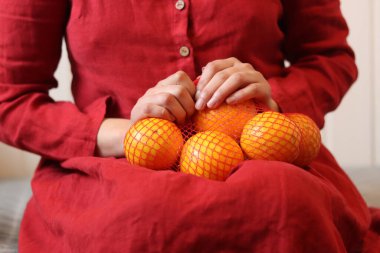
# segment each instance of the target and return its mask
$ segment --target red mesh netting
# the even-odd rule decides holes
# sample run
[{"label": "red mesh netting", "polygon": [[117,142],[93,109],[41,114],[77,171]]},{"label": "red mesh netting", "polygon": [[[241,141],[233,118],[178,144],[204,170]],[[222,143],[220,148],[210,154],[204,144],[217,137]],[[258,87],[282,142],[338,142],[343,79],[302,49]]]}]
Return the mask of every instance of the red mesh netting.
[{"label": "red mesh netting", "polygon": [[155,118],[149,118],[136,122],[127,133],[124,142],[124,148],[127,160],[132,164],[141,166],[157,170],[171,169],[177,161],[184,142],[180,129],[172,122]]},{"label": "red mesh netting", "polygon": [[288,162],[293,162],[299,154],[299,146],[301,138],[301,133],[297,126],[288,118],[285,115],[275,112],[268,111],[258,115],[250,120],[245,126],[241,135],[240,144],[249,159],[258,160],[274,160]]},{"label": "red mesh netting", "polygon": [[204,131],[196,134],[189,139],[187,141],[183,148],[180,158],[180,171],[185,173],[203,177],[210,179],[221,180],[225,180],[231,172],[231,169],[238,165],[238,164],[245,159],[242,151],[236,141],[229,136],[221,132],[215,131]]},{"label": "red mesh netting", "polygon": [[263,108],[257,104],[250,100],[245,102],[233,105],[223,104],[215,109],[206,109],[198,112],[194,115],[192,120],[194,127],[197,132],[204,131],[218,131],[226,134],[237,140],[239,140],[242,131],[246,122],[253,118],[257,113],[263,112]]},{"label": "red mesh netting", "polygon": [[285,114],[288,118],[292,120],[299,128],[301,132],[300,152],[298,157],[292,162],[299,166],[306,166],[315,159],[319,152],[321,144],[321,135],[318,127],[312,119],[304,115],[296,113],[289,113]]},{"label": "red mesh netting", "polygon": [[157,170],[168,169],[178,170],[182,172],[210,179],[225,180],[236,165],[245,159],[277,160],[296,164],[300,166],[308,165],[318,153],[320,145],[320,133],[318,128],[310,118],[301,114],[284,114],[265,110],[264,107],[252,101],[248,101],[243,103],[235,105],[224,104],[214,110],[208,109],[196,112],[190,120],[183,126],[179,127],[173,123],[162,119],[152,118],[144,119],[136,123],[127,133],[124,142],[124,147],[127,160],[133,164]]}]

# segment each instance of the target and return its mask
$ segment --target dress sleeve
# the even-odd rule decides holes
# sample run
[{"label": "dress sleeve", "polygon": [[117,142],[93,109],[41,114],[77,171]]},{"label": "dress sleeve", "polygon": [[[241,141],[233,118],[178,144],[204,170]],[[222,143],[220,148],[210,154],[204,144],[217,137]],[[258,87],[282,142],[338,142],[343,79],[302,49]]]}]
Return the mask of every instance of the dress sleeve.
[{"label": "dress sleeve", "polygon": [[357,71],[353,52],[346,42],[348,27],[341,13],[339,0],[283,0],[283,7],[284,14],[281,25],[285,36],[283,48],[286,59],[290,62],[290,67],[286,68],[284,76],[268,78],[272,88],[272,96],[284,112],[299,112],[308,115],[314,119],[320,128],[324,127],[324,114],[334,110],[357,77]]},{"label": "dress sleeve", "polygon": [[53,76],[59,61],[61,53],[61,48],[69,7],[67,0],[35,0],[31,1],[23,0],[0,0],[0,140],[8,144],[52,159],[63,160],[71,157],[93,155],[95,149],[97,132],[105,113],[106,99],[97,100],[85,110],[81,111],[71,102],[54,102],[48,93],[49,89],[56,87],[58,83]]}]

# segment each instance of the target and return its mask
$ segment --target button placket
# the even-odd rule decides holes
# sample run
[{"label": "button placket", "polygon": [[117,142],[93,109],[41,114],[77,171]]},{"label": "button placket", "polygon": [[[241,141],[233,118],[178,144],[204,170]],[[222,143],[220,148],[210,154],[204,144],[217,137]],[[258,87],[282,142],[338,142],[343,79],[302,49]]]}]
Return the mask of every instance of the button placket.
[{"label": "button placket", "polygon": [[177,0],[172,2],[174,6],[173,11],[174,17],[173,22],[174,20],[173,28],[174,26],[174,38],[177,49],[178,61],[177,65],[178,69],[181,69],[190,74],[194,73],[194,61],[192,53],[192,46],[190,40],[188,36],[189,14],[190,2],[186,0]]}]

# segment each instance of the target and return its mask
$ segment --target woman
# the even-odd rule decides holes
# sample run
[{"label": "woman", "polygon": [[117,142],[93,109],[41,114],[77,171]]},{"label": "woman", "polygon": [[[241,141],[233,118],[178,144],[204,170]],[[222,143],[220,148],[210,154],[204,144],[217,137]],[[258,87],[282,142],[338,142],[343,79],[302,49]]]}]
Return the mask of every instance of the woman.
[{"label": "woman", "polygon": [[[0,141],[39,154],[42,158],[32,182],[33,195],[26,209],[20,232],[20,252],[360,252],[370,225],[369,210],[354,186],[325,147],[307,171],[283,162],[246,161],[222,184],[170,171],[158,172],[130,165],[123,157],[122,143],[125,133],[134,122],[145,117],[160,117],[181,124],[197,110],[217,107],[221,102],[236,103],[249,99],[259,100],[275,111],[307,113],[323,128],[325,114],[335,109],[357,76],[353,52],[346,43],[347,27],[341,14],[338,0],[232,1],[100,1],[0,0],[1,67],[0,72]],[[52,101],[47,92],[58,85],[53,75],[59,61],[63,36],[66,41],[73,73],[72,91],[76,104]],[[195,87],[192,80],[200,75],[199,85]],[[290,67],[284,67],[284,60],[290,61]]]}]

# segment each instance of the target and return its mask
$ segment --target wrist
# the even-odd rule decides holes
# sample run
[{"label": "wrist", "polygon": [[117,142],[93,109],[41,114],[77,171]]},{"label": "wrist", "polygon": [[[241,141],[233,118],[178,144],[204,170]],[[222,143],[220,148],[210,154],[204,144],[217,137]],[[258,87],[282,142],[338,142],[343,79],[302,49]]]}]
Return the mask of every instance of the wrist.
[{"label": "wrist", "polygon": [[103,120],[103,121],[99,129],[97,137],[96,155],[102,157],[120,157],[124,156],[123,143],[126,132],[128,131],[131,125],[131,121],[127,119],[111,118],[107,118]]}]

